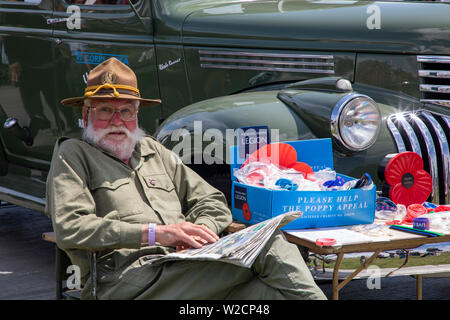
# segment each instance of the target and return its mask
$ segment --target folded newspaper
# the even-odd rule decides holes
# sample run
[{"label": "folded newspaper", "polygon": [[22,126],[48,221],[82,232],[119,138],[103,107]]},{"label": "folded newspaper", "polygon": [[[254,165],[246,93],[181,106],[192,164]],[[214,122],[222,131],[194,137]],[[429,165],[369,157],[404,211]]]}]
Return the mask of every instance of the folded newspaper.
[{"label": "folded newspaper", "polygon": [[188,249],[181,251],[172,253],[152,259],[150,263],[155,264],[159,264],[167,261],[182,260],[210,260],[227,262],[248,268],[250,268],[263,247],[272,235],[275,229],[279,228],[302,216],[302,212],[296,211],[292,211],[277,216],[223,237],[215,243],[208,244],[198,249]]}]

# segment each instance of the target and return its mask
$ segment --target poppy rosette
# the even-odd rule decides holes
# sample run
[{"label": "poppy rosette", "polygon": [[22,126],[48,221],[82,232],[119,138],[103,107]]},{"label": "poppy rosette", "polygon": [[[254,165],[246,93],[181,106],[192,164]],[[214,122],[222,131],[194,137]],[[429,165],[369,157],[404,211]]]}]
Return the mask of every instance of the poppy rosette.
[{"label": "poppy rosette", "polygon": [[249,207],[248,203],[244,203],[242,207],[243,212],[243,216],[245,220],[250,221],[252,216]]},{"label": "poppy rosette", "polygon": [[412,204],[422,203],[426,201],[431,193],[433,184],[430,174],[423,169],[423,160],[416,152],[404,152],[394,155],[387,163],[383,172],[385,181],[389,184],[389,197],[394,203],[406,205],[406,207]]}]

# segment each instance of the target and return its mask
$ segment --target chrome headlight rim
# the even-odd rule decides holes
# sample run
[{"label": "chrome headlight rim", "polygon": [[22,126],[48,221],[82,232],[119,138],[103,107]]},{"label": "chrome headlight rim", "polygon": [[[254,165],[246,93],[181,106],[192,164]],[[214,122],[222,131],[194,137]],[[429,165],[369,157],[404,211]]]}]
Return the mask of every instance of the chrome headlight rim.
[{"label": "chrome headlight rim", "polygon": [[[353,152],[358,152],[366,150],[372,146],[376,141],[380,133],[381,129],[381,113],[379,108],[377,104],[373,99],[366,95],[357,93],[352,93],[342,97],[335,106],[332,111],[330,124],[332,136],[334,137],[339,146]],[[379,117],[378,125],[375,133],[368,143],[361,147],[356,147],[348,144],[345,140],[341,133],[339,124],[342,113],[346,106],[353,100],[359,98],[367,101],[374,105]]]}]

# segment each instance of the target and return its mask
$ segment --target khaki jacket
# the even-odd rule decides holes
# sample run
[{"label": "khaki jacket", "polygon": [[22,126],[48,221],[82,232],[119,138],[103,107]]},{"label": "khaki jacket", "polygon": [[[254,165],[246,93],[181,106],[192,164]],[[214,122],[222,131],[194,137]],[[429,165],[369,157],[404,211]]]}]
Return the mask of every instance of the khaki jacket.
[{"label": "khaki jacket", "polygon": [[56,144],[47,181],[46,200],[46,214],[51,217],[58,247],[67,252],[73,264],[80,266],[82,283],[86,282],[89,271],[88,250],[100,251],[100,261],[107,261],[102,268],[109,268],[113,271],[123,268],[143,255],[154,254],[166,254],[174,249],[157,245],[152,247],[141,244],[141,224],[153,223],[160,224],[172,224],[186,221],[205,225],[218,234],[231,223],[232,218],[223,194],[211,186],[193,171],[182,163],[178,157],[150,137],[146,137],[137,145],[130,161],[130,167],[114,156],[82,140],[61,138]]}]

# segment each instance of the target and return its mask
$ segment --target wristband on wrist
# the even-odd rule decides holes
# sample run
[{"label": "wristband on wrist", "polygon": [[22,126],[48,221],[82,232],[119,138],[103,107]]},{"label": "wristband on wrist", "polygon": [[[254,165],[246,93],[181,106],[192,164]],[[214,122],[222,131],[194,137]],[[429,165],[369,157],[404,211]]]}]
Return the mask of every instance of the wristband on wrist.
[{"label": "wristband on wrist", "polygon": [[155,232],[156,224],[152,223],[149,223],[148,226],[148,242],[149,246],[153,246],[155,243]]}]

